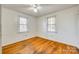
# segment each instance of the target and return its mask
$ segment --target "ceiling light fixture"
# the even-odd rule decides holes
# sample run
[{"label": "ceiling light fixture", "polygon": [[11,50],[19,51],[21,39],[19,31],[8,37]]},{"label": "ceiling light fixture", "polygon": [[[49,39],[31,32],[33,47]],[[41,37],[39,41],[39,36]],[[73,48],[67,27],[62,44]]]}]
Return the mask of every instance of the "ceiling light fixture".
[{"label": "ceiling light fixture", "polygon": [[38,12],[38,9],[34,8],[34,12]]},{"label": "ceiling light fixture", "polygon": [[39,5],[38,4],[34,4],[32,5],[33,7],[34,12],[38,12],[38,9]]}]

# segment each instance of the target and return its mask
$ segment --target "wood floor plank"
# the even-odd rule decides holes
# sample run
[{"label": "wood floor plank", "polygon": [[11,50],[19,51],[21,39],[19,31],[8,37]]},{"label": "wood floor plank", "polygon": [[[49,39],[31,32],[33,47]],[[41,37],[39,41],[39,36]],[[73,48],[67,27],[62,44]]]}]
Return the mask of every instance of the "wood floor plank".
[{"label": "wood floor plank", "polygon": [[69,45],[58,42],[52,41],[44,38],[38,37],[35,37],[22,41],[12,44],[5,46],[2,47],[2,53],[5,54],[79,54],[79,49],[76,47]]}]

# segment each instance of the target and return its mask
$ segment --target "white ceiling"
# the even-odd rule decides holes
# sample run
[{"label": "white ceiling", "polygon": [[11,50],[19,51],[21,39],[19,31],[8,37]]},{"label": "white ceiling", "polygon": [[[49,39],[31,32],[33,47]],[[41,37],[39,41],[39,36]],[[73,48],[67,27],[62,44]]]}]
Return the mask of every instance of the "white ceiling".
[{"label": "white ceiling", "polygon": [[52,13],[55,12],[68,8],[75,6],[77,5],[75,4],[40,4],[39,12],[35,13],[32,8],[32,5],[30,4],[4,4],[6,5],[1,5],[4,7],[15,10],[16,11],[20,12],[34,16],[42,16],[48,14],[52,12]]}]

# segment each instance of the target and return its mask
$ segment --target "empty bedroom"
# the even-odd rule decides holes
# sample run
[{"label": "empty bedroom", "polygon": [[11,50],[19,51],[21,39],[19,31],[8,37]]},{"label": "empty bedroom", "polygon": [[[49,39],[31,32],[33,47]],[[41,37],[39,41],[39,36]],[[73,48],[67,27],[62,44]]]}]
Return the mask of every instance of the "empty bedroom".
[{"label": "empty bedroom", "polygon": [[1,7],[1,23],[2,39],[2,54],[79,54],[79,5],[77,4],[2,4]]}]

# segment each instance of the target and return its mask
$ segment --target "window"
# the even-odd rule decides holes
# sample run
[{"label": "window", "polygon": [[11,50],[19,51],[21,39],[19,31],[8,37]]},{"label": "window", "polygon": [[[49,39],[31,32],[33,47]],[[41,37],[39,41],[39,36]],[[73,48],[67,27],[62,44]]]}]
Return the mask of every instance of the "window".
[{"label": "window", "polygon": [[56,25],[55,26],[56,22],[55,24],[56,17],[54,16],[50,17],[48,17],[47,20],[47,31],[50,32],[56,32],[56,27],[55,29]]},{"label": "window", "polygon": [[23,17],[19,17],[19,32],[27,32],[27,18]]}]

